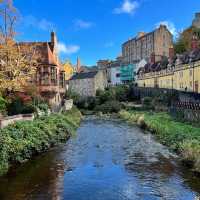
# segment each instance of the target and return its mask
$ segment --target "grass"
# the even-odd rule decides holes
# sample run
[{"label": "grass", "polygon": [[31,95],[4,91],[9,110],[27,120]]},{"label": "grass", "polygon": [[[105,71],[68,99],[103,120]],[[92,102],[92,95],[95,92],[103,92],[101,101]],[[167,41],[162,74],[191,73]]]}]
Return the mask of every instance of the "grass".
[{"label": "grass", "polygon": [[72,110],[65,113],[59,114],[53,114],[47,117],[38,118],[32,122],[26,121],[21,121],[0,130],[0,175],[5,174],[8,170],[11,165],[25,162],[26,160],[31,159],[31,157],[47,150],[51,147],[59,144],[66,141],[71,135],[75,132],[79,125],[81,120],[81,115],[79,111],[74,107]]},{"label": "grass", "polygon": [[165,113],[157,113],[141,111],[128,111],[122,110],[119,114],[121,118],[131,123],[136,123],[143,128],[145,128],[153,133],[160,142],[165,145],[169,147],[180,154],[184,162],[192,164],[194,171],[200,172],[200,128],[192,126],[192,125],[181,122],[175,121],[169,114]]}]

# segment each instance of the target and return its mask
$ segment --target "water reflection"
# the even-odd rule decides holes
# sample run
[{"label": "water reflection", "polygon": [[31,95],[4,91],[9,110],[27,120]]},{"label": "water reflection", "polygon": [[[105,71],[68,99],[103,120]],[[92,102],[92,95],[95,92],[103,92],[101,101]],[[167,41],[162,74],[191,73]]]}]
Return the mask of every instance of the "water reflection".
[{"label": "water reflection", "polygon": [[178,165],[176,156],[172,154],[163,146],[155,142],[151,135],[144,135],[138,128],[129,126],[123,123],[92,119],[84,121],[78,132],[77,137],[69,140],[66,145],[53,150],[35,159],[12,171],[6,176],[0,179],[0,199],[4,200],[19,200],[23,199],[36,200],[58,200],[62,199],[71,200],[117,200],[164,199],[193,200],[198,193],[200,188],[200,180],[185,169]]}]

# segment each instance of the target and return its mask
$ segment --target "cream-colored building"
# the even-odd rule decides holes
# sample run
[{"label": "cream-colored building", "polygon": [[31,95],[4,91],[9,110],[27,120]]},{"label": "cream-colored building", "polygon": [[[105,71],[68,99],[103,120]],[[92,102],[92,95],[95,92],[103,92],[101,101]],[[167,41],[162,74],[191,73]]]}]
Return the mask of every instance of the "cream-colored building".
[{"label": "cream-colored building", "polygon": [[200,93],[200,60],[198,61],[193,62],[186,64],[179,64],[174,66],[176,67],[172,68],[169,68],[154,72],[151,72],[145,73],[141,71],[138,75],[137,81],[136,81],[139,87],[153,87],[162,88],[173,89],[183,91]]}]

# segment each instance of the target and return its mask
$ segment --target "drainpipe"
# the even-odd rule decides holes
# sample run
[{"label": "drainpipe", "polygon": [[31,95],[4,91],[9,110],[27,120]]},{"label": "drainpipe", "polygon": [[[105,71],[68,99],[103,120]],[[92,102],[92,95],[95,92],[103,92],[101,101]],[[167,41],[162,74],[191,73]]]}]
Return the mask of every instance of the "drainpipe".
[{"label": "drainpipe", "polygon": [[193,71],[193,92],[195,92],[195,88],[194,77],[194,61],[192,65]]}]

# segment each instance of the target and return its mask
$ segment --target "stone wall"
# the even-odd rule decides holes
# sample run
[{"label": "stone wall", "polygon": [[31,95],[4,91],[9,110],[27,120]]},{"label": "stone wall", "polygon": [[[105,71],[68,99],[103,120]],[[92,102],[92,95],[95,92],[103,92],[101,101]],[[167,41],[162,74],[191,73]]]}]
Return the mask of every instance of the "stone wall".
[{"label": "stone wall", "polygon": [[0,128],[4,128],[10,124],[12,124],[18,121],[33,121],[34,117],[34,115],[32,114],[27,114],[25,115],[18,115],[7,117],[0,119]]},{"label": "stone wall", "polygon": [[94,90],[95,88],[95,94],[96,96],[96,92],[98,89],[103,90],[104,90],[107,85],[106,80],[105,82],[105,78],[103,72],[104,71],[99,71],[95,77],[94,84],[95,82]]},{"label": "stone wall", "polygon": [[70,90],[78,94],[83,97],[91,97],[96,95],[96,90],[101,89],[103,91],[107,84],[105,78],[105,77],[102,70],[100,70],[93,78],[89,78],[79,79],[70,80],[69,83],[69,90]]},{"label": "stone wall", "polygon": [[73,100],[71,99],[69,100],[65,100],[64,106],[63,110],[64,108],[64,111],[68,111],[72,109],[73,105]]},{"label": "stone wall", "polygon": [[81,96],[95,96],[95,88],[94,79],[92,78],[85,78],[87,79],[82,79],[70,80],[69,84],[69,88],[72,92],[73,91]]}]

